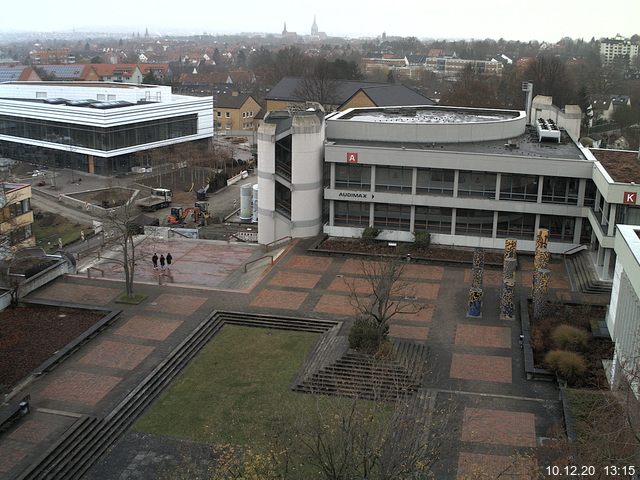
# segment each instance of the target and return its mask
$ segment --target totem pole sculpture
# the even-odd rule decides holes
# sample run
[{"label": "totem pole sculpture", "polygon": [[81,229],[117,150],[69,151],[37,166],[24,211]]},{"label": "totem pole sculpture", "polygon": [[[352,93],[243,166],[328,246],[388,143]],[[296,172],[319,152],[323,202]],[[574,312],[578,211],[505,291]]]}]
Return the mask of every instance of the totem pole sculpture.
[{"label": "totem pole sculpture", "polygon": [[550,271],[547,267],[549,263],[550,255],[547,249],[549,233],[548,229],[542,228],[538,230],[536,239],[534,263],[534,270],[532,282],[532,292],[534,319],[540,319],[544,313],[544,309],[547,299]]},{"label": "totem pole sculpture", "polygon": [[505,248],[503,266],[503,279],[500,303],[500,319],[505,320],[512,320],[515,318],[514,313],[515,274],[517,262],[516,256],[517,240],[508,238],[505,242]]},{"label": "totem pole sculpture", "polygon": [[471,287],[469,291],[467,316],[469,317],[480,318],[482,308],[483,284],[484,262],[485,254],[483,249],[477,248],[474,252],[473,258],[472,279]]}]

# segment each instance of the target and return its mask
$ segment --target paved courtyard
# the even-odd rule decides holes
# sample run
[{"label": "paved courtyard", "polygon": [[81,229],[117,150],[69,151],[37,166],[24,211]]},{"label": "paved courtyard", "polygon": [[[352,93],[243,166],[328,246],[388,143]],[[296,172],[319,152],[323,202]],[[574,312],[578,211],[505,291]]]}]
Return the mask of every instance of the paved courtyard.
[{"label": "paved courtyard", "polygon": [[[0,473],[16,474],[61,435],[80,414],[105,415],[213,310],[230,310],[351,321],[355,312],[350,300],[350,285],[358,291],[367,292],[360,259],[309,255],[306,251],[309,242],[296,242],[247,290],[216,289],[222,278],[237,274],[237,270],[257,252],[255,247],[195,242],[191,245],[180,242],[151,242],[144,247],[144,264],[140,268],[136,290],[149,296],[141,305],[130,306],[113,303],[123,288],[122,282],[73,276],[58,280],[31,294],[34,298],[110,307],[124,310],[115,323],[81,348],[56,369],[25,388],[31,394],[34,413],[0,438]],[[522,354],[518,344],[519,322],[498,320],[499,271],[487,269],[482,319],[466,317],[467,294],[471,279],[468,267],[409,264],[402,275],[422,308],[416,313],[399,315],[391,322],[390,335],[428,344],[433,363],[423,385],[437,395],[436,406],[458,405],[450,423],[450,434],[436,469],[439,479],[457,479],[481,466],[488,474],[510,468],[523,472],[532,469],[531,455],[542,438],[549,437],[562,420],[555,385],[529,382],[524,377]],[[182,289],[168,283],[159,286],[149,258],[154,251],[173,253],[172,276]],[[552,264],[554,295],[573,298],[562,263]],[[518,270],[519,291],[528,292],[528,259],[523,259],[524,270]],[[109,467],[124,472],[134,467],[126,463]],[[96,468],[87,478],[104,478]],[[115,279],[119,272],[113,271],[106,276]],[[206,289],[186,287],[201,283]],[[113,458],[120,458],[117,446]]]}]

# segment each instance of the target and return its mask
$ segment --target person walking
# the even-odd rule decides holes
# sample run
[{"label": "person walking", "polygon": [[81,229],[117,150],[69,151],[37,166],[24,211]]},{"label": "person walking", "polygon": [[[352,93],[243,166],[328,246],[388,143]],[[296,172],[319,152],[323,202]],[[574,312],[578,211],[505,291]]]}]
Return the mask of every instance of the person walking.
[{"label": "person walking", "polygon": [[165,269],[165,259],[164,255],[161,255],[159,259],[160,265],[160,269],[163,270]]},{"label": "person walking", "polygon": [[151,260],[152,260],[154,270],[157,269],[158,265],[158,258],[157,253],[154,253]]},{"label": "person walking", "polygon": [[171,253],[168,253],[166,257],[167,268],[170,269],[172,261],[172,257]]}]

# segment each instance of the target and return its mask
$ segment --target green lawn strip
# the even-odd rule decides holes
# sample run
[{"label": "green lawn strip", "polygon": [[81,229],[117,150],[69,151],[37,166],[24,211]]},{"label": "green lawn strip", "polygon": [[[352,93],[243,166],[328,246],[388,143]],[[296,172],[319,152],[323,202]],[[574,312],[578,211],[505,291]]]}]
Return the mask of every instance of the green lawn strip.
[{"label": "green lawn strip", "polygon": [[[351,399],[329,398],[291,392],[288,386],[318,337],[311,333],[272,330],[226,325],[221,332],[210,342],[175,382],[133,427],[139,431],[216,444],[244,445],[260,450],[268,445],[275,431],[300,420],[312,409],[326,410],[351,406]],[[362,401],[360,407],[366,409],[369,402]],[[390,406],[385,412],[389,416],[393,410]]]},{"label": "green lawn strip", "polygon": [[58,249],[58,238],[61,238],[64,246],[80,239],[80,232],[83,228],[88,231],[88,226],[77,223],[73,223],[69,221],[60,222],[56,225],[43,226],[36,220],[33,224],[32,230],[36,239],[37,245],[42,247],[49,251],[54,251]]}]

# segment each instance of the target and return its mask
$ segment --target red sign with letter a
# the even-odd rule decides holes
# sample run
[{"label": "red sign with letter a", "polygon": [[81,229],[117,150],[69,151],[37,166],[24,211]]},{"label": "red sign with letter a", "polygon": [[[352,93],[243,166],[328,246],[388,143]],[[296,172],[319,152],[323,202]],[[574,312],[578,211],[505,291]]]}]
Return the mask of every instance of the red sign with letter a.
[{"label": "red sign with letter a", "polygon": [[637,192],[624,192],[623,204],[630,204],[635,205],[637,202]]},{"label": "red sign with letter a", "polygon": [[354,152],[347,152],[347,163],[358,163],[358,153]]}]

